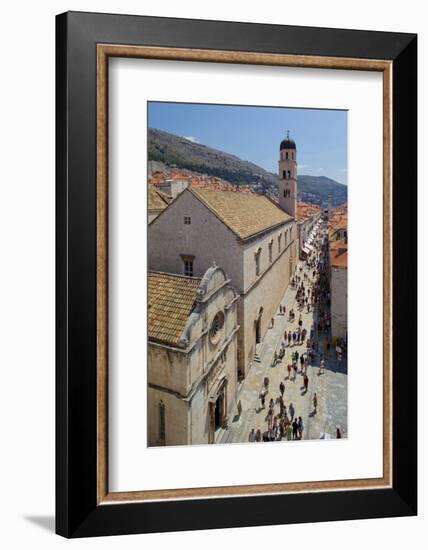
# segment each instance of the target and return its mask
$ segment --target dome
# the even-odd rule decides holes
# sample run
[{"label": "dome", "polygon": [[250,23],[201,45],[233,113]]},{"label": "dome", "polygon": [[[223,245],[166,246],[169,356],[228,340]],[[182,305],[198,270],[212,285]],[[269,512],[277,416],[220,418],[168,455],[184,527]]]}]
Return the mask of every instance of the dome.
[{"label": "dome", "polygon": [[280,151],[286,149],[296,149],[296,145],[294,141],[288,137],[282,141],[280,145]]}]

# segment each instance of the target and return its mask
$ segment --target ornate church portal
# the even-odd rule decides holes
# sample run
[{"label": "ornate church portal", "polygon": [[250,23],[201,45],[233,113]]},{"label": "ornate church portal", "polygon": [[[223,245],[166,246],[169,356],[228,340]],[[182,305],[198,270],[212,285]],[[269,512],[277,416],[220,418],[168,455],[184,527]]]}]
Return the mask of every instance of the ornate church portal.
[{"label": "ornate church portal", "polygon": [[209,443],[215,443],[216,434],[222,429],[227,428],[227,380],[225,377],[220,383],[216,392],[210,399],[210,416]]}]

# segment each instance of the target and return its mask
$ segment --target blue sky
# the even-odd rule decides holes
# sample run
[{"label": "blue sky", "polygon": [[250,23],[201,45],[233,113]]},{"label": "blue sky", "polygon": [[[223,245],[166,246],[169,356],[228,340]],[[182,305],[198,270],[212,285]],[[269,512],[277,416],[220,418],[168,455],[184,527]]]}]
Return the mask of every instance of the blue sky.
[{"label": "blue sky", "polygon": [[347,185],[347,111],[309,109],[294,109],[278,107],[259,107],[149,102],[148,121],[149,127],[163,130],[230,153],[261,166],[267,170],[276,173],[278,164],[279,144],[289,131],[297,146],[298,173],[318,176],[323,175]]}]

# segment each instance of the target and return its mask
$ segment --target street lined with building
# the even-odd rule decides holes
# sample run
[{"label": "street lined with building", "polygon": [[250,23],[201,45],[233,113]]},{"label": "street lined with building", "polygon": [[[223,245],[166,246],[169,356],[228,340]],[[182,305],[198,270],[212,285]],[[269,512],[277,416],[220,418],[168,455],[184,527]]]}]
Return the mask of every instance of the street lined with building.
[{"label": "street lined with building", "polygon": [[155,172],[156,185],[149,186],[148,264],[149,268],[148,330],[149,342],[148,365],[148,421],[149,445],[172,445],[250,441],[259,429],[261,440],[290,439],[308,439],[347,436],[346,400],[346,318],[347,244],[346,213],[342,212],[339,227],[332,225],[333,211],[330,203],[326,210],[297,201],[297,154],[295,142],[288,136],[280,143],[278,197],[259,195],[248,190],[241,192],[225,183],[219,188],[203,187],[203,178],[194,186],[182,179],[164,183]]}]

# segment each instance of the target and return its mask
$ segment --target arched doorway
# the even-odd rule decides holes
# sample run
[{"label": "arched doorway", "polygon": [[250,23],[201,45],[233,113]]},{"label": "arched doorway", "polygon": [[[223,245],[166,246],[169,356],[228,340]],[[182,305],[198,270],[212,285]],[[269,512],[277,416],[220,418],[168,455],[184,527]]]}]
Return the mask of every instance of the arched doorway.
[{"label": "arched doorway", "polygon": [[223,426],[223,418],[224,412],[223,408],[224,402],[223,394],[221,393],[218,397],[215,403],[214,408],[215,406],[214,421],[214,430],[216,431]]},{"label": "arched doorway", "polygon": [[222,429],[227,429],[228,425],[227,408],[227,379],[223,378],[214,394],[209,401],[209,422],[208,443],[215,444],[216,438]]}]

